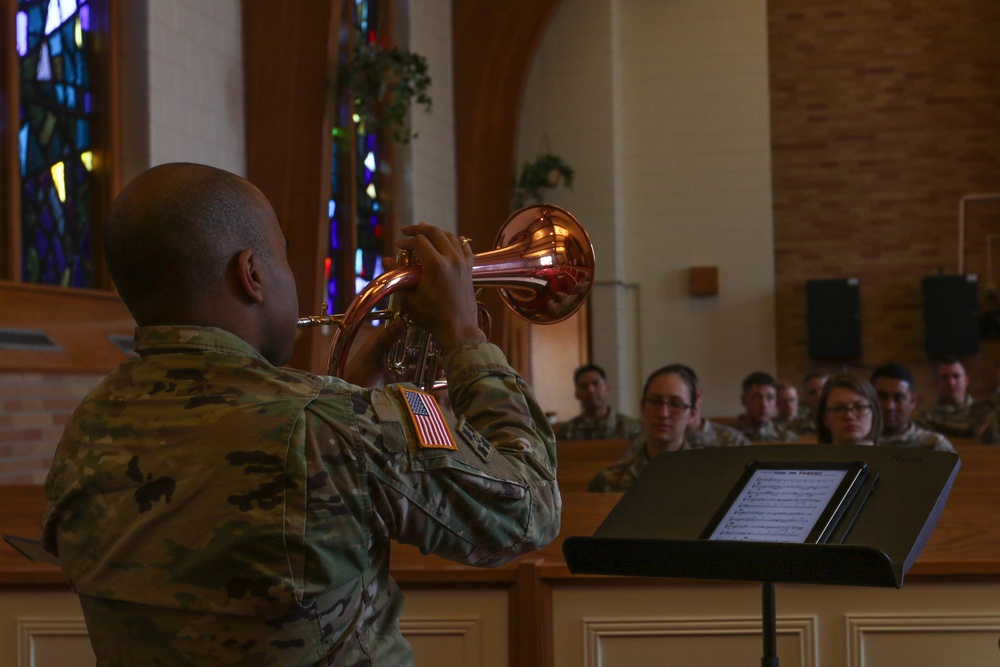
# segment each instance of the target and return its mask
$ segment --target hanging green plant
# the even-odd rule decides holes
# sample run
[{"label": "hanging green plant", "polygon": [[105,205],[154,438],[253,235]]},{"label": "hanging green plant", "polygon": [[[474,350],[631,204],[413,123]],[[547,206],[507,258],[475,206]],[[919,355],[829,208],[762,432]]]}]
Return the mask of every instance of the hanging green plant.
[{"label": "hanging green plant", "polygon": [[350,95],[355,112],[369,130],[384,129],[392,140],[405,144],[417,136],[407,122],[407,112],[414,101],[429,112],[433,103],[428,93],[431,82],[425,57],[397,47],[387,48],[377,43],[367,43],[360,35],[350,62],[340,64],[338,82],[342,93]]},{"label": "hanging green plant", "polygon": [[515,202],[517,207],[523,207],[529,199],[540,203],[543,197],[542,190],[558,187],[561,183],[571,188],[573,183],[574,171],[562,158],[552,154],[545,154],[540,156],[533,162],[524,164],[517,182],[517,187],[515,191]]}]

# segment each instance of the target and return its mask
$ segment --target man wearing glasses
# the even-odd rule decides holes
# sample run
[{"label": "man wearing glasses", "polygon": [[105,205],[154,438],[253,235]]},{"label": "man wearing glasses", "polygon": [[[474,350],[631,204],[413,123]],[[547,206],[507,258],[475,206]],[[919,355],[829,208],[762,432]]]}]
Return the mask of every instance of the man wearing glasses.
[{"label": "man wearing glasses", "polygon": [[879,444],[893,446],[930,449],[936,451],[955,452],[954,446],[940,434],[917,426],[912,420],[912,414],[916,407],[918,401],[913,377],[910,371],[902,365],[890,363],[877,367],[871,377],[871,383],[874,387],[883,416],[883,427]]}]

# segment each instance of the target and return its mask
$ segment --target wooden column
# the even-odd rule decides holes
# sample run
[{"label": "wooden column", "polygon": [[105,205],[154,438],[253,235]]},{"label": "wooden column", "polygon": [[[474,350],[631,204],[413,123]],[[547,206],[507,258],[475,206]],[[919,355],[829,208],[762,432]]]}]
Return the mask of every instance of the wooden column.
[{"label": "wooden column", "polygon": [[[476,252],[490,250],[499,226],[510,215],[514,181],[517,169],[515,148],[522,100],[531,66],[543,35],[559,4],[559,0],[452,0],[453,75],[457,186],[458,233],[472,238]],[[494,332],[504,331],[506,321],[514,318],[494,293],[483,296],[494,318]],[[515,362],[526,357],[524,349],[510,349],[494,333],[494,341],[501,345],[514,367],[523,373],[528,370]]]},{"label": "wooden column", "polygon": [[[330,196],[331,121],[334,110],[333,98],[336,70],[336,55],[342,0],[243,0],[247,176],[271,201],[289,244],[289,259],[297,283],[300,315],[318,314],[324,293],[323,265],[328,243],[327,203]],[[321,371],[328,349],[316,330],[306,330],[297,342],[290,366]]]}]

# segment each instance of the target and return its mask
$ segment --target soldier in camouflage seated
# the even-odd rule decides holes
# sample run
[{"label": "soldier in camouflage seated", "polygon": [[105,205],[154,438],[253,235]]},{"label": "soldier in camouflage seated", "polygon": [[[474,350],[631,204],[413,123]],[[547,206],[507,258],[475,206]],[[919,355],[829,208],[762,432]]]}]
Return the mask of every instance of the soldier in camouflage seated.
[{"label": "soldier in camouflage seated", "polygon": [[975,436],[981,424],[981,416],[974,414],[972,408],[975,402],[968,391],[970,379],[964,366],[958,358],[949,356],[938,361],[935,365],[935,386],[937,393],[936,405],[924,411],[916,422],[922,427],[952,437],[966,438]]},{"label": "soldier in camouflage seated", "polygon": [[749,445],[749,441],[734,429],[710,422],[701,416],[701,392],[696,375],[692,369],[682,364],[671,364],[656,371],[648,378],[643,391],[642,408],[643,433],[635,438],[619,462],[599,472],[587,487],[590,492],[623,492],[628,489],[653,457],[665,452],[714,447]]},{"label": "soldier in camouflage seated", "polygon": [[752,442],[790,442],[798,440],[798,434],[773,421],[777,414],[777,382],[771,374],[761,371],[756,371],[745,377],[742,383],[741,402],[746,411],[738,417],[734,426]]},{"label": "soldier in camouflage seated", "polygon": [[936,451],[955,452],[953,445],[941,434],[921,428],[912,421],[912,416],[917,404],[917,396],[914,379],[910,371],[902,365],[889,363],[880,366],[873,371],[871,381],[877,395],[883,418],[882,434],[878,444],[883,445],[929,449]]},{"label": "soldier in camouflage seated", "polygon": [[600,439],[631,439],[641,432],[641,423],[636,419],[616,411],[609,403],[610,389],[604,369],[594,363],[579,367],[574,373],[575,398],[580,402],[582,413],[558,427],[556,431],[557,440]]},{"label": "soldier in camouflage seated", "polygon": [[[173,164],[152,168],[133,181],[115,202],[103,229],[107,261],[112,277],[136,321],[136,357],[125,362],[84,399],[67,424],[45,485],[49,503],[43,526],[43,545],[58,558],[81,602],[98,665],[412,665],[412,651],[398,628],[403,596],[388,574],[391,539],[464,563],[492,567],[550,542],[561,523],[553,432],[529,388],[479,329],[471,272],[473,250],[454,236],[430,225],[405,226],[399,246],[413,251],[423,266],[418,286],[402,293],[403,309],[440,341],[455,417],[442,415],[433,397],[408,384],[366,389],[341,379],[280,367],[290,359],[298,312],[295,282],[286,257],[287,244],[271,206],[259,190],[232,174],[201,165]],[[392,336],[387,331],[346,374],[361,380],[376,376]]]}]

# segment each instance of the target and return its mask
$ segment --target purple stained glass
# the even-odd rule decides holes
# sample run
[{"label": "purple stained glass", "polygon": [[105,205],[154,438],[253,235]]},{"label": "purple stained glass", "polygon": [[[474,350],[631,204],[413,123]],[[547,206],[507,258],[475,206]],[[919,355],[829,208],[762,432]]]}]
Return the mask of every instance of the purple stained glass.
[{"label": "purple stained glass", "polygon": [[25,12],[21,11],[16,14],[16,48],[19,55],[23,57],[27,52],[28,48],[28,16]]},{"label": "purple stained glass", "polygon": [[[93,178],[80,155],[93,149],[91,137],[96,119],[92,92],[89,88],[89,62],[92,57],[91,8],[89,0],[18,0],[17,38],[20,61],[20,97],[19,114],[23,136],[21,155],[22,276],[23,281],[93,287],[92,222]],[[76,36],[78,19],[82,38],[79,45]]]}]

